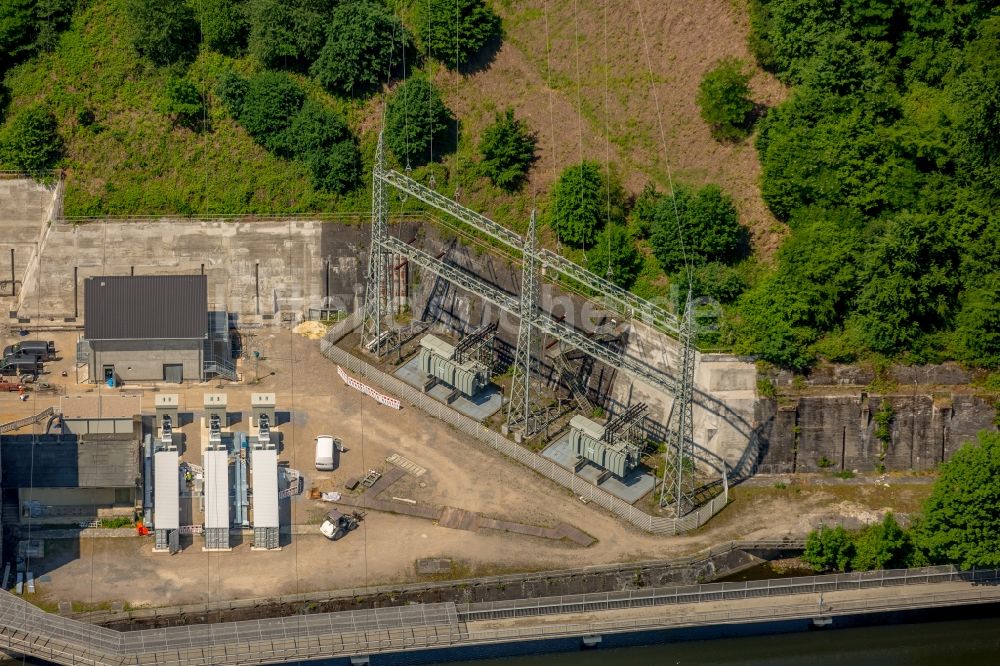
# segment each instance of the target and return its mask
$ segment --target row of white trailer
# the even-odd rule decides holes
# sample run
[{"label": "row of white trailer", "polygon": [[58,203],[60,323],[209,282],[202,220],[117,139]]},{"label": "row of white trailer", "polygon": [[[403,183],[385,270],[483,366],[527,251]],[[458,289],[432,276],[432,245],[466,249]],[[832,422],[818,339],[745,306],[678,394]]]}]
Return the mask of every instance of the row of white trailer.
[{"label": "row of white trailer", "polygon": [[[253,550],[270,550],[279,548],[279,477],[273,394],[254,394],[251,399],[250,433],[228,431],[227,400],[225,394],[206,394],[201,422],[202,468],[188,463],[182,466],[173,428],[177,423],[177,395],[157,395],[157,436],[152,445],[152,511],[155,552],[178,552],[181,532],[203,533],[205,550],[230,550],[230,530],[253,526]],[[181,490],[191,488],[187,494],[193,498],[200,496],[203,510],[203,522],[199,525],[181,525]]]}]

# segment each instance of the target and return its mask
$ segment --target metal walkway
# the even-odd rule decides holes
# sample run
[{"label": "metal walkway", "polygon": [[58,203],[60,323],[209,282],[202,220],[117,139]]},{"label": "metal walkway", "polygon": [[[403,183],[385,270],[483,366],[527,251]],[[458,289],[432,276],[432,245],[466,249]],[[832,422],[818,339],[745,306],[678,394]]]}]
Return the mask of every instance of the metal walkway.
[{"label": "metal walkway", "polygon": [[[0,592],[0,649],[59,664],[103,666],[175,665],[208,666],[217,664],[236,666],[316,660],[467,645],[512,642],[684,626],[758,622],[778,619],[823,617],[997,602],[1000,598],[1000,569],[959,572],[948,566],[922,569],[872,572],[769,581],[718,584],[470,604],[438,603],[120,632],[47,613],[7,592]],[[589,618],[586,623],[574,624],[564,615],[633,608],[636,616],[623,619]],[[491,626],[487,623],[534,616],[536,622],[517,626]],[[813,597],[823,591],[837,602],[819,607]],[[687,605],[682,612],[665,615],[665,608]],[[545,616],[564,617],[553,625]]]}]

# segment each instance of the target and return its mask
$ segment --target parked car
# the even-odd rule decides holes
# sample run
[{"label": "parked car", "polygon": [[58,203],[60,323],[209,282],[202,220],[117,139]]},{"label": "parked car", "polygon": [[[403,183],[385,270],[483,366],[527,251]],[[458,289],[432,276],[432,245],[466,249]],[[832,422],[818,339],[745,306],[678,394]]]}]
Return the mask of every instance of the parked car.
[{"label": "parked car", "polygon": [[329,512],[325,520],[321,526],[320,531],[324,536],[330,540],[338,540],[344,536],[350,531],[355,530],[359,525],[359,521],[363,518],[363,514],[355,512],[350,515],[343,514],[339,511],[334,509]]},{"label": "parked car", "polygon": [[329,435],[319,435],[316,439],[315,468],[319,471],[333,471],[335,468],[335,438]]},{"label": "parked car", "polygon": [[53,360],[56,355],[56,351],[54,341],[33,340],[19,342],[5,347],[3,354],[5,358],[13,354],[33,353],[43,361]]}]

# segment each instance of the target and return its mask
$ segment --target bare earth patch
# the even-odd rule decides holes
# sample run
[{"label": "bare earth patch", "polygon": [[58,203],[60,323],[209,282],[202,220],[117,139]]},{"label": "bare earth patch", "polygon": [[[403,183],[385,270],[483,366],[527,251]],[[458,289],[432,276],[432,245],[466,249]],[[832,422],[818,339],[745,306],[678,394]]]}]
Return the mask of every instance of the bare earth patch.
[{"label": "bare earth patch", "polygon": [[[719,143],[711,137],[708,126],[701,120],[695,99],[701,78],[719,59],[730,56],[754,63],[746,47],[748,20],[745,9],[725,0],[662,3],[654,0],[611,0],[604,2],[516,0],[497,4],[507,30],[506,40],[490,66],[457,85],[453,74],[437,77],[449,91],[448,102],[463,119],[463,131],[475,134],[491,120],[493,109],[512,106],[539,134],[540,159],[532,173],[531,189],[545,191],[564,167],[584,159],[616,164],[627,187],[635,194],[651,179],[666,190],[669,170],[677,181],[693,185],[715,182],[734,197],[742,220],[752,231],[754,245],[764,260],[770,257],[786,233],[763,204],[759,186],[760,167],[751,139],[738,143]],[[756,102],[770,108],[781,101],[787,92],[772,76],[756,69],[751,83]]]}]

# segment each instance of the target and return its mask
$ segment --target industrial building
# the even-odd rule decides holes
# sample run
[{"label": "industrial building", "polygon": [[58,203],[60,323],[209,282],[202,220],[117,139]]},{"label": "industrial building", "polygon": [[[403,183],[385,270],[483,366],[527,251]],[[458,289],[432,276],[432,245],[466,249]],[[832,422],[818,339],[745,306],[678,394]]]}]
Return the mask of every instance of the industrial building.
[{"label": "industrial building", "polygon": [[172,275],[168,276],[101,276],[89,278],[84,282],[85,325],[83,337],[78,344],[77,359],[88,366],[88,376],[92,382],[164,382],[203,381],[212,374],[236,380],[229,349],[228,320],[225,313],[209,312],[207,301],[207,278],[203,275]]},{"label": "industrial building", "polygon": [[87,432],[80,434],[65,431],[59,434],[27,435],[3,435],[0,447],[0,483],[5,504],[17,502],[22,519],[30,518],[35,522],[72,522],[121,515],[132,516],[141,490],[140,445],[141,425],[139,419],[133,419],[129,432]]}]

